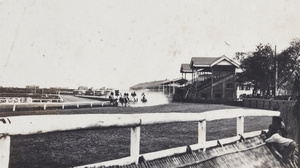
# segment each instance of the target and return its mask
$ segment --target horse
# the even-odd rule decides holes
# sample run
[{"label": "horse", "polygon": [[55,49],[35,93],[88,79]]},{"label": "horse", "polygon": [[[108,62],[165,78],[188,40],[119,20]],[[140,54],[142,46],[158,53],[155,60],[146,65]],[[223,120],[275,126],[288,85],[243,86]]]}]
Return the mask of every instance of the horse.
[{"label": "horse", "polygon": [[142,103],[146,103],[147,101],[148,100],[144,97],[146,96],[144,95],[141,100]]},{"label": "horse", "polygon": [[136,98],[133,96],[129,99],[129,103],[135,104],[138,103],[138,98]]},{"label": "horse", "polygon": [[113,106],[117,106],[118,104],[117,99],[115,99],[113,95],[110,95],[109,97],[110,105]]},{"label": "horse", "polygon": [[125,92],[123,98],[121,94],[120,93],[119,102],[122,104],[120,105],[127,107],[125,106],[129,106],[129,99],[126,93]]}]

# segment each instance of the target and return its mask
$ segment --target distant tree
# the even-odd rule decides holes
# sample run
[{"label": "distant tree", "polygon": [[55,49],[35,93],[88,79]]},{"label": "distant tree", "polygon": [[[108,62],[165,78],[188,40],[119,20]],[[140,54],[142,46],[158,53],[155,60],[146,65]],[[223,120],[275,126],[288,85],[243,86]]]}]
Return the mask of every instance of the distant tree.
[{"label": "distant tree", "polygon": [[[274,94],[275,88],[275,56],[273,51],[270,45],[265,45],[259,44],[254,52],[250,52],[246,53],[240,52],[236,53],[236,57],[235,58],[241,62],[240,66],[243,71],[239,76],[239,81],[251,81],[254,85],[254,94],[258,88],[261,90],[263,96],[267,96],[271,94],[271,89]],[[293,39],[290,43],[289,47],[278,54],[276,58],[278,62],[278,82],[277,89],[281,88],[286,89],[293,91],[295,77],[296,73],[300,73],[300,39]]]},{"label": "distant tree", "polygon": [[299,77],[298,73],[296,73],[294,81],[293,89],[293,93],[296,95],[300,94],[300,75]]},{"label": "distant tree", "polygon": [[294,39],[290,42],[290,46],[279,54],[278,55],[277,60],[278,58],[278,87],[277,89],[281,88],[283,89],[284,88],[289,90],[292,91],[294,90],[294,83],[296,75],[296,74],[300,72],[299,70],[300,66],[300,59],[299,61],[300,55],[300,39]]},{"label": "distant tree", "polygon": [[247,53],[237,53],[235,58],[239,57],[241,64],[240,66],[243,71],[239,76],[240,80],[245,81],[250,81],[254,84],[254,88],[253,95],[259,88],[264,96],[267,91],[266,95],[270,95],[270,90],[273,85],[275,76],[271,74],[274,74],[274,59],[273,52],[270,45],[264,45],[260,44],[256,47],[256,51]]}]

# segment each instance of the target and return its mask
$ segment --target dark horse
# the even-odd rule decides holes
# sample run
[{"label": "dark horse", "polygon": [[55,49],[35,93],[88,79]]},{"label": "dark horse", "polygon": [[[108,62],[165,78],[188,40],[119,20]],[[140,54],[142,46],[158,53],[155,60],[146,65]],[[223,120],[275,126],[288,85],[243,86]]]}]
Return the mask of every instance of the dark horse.
[{"label": "dark horse", "polygon": [[123,98],[121,94],[120,93],[119,101],[123,107],[124,105],[125,107],[129,105],[129,100],[127,92],[126,94],[125,92]]},{"label": "dark horse", "polygon": [[113,93],[109,96],[110,105],[113,106],[118,106],[118,104],[117,99],[114,98]]}]

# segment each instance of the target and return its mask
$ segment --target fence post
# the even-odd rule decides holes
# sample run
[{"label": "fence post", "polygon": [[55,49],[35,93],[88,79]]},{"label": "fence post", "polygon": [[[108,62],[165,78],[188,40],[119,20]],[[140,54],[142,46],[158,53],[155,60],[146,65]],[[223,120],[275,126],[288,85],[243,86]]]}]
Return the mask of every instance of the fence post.
[{"label": "fence post", "polygon": [[16,104],[14,104],[13,107],[13,111],[17,110],[16,109]]},{"label": "fence post", "polygon": [[1,136],[3,137],[0,137],[0,167],[3,168],[7,168],[9,167],[9,163],[10,149],[10,145],[11,139],[10,141],[10,136],[6,136],[0,135]]},{"label": "fence post", "polygon": [[241,116],[237,117],[237,135],[242,135],[244,132],[244,116]]},{"label": "fence post", "polygon": [[91,107],[93,107],[93,102],[91,102]]},{"label": "fence post", "polygon": [[206,147],[204,146],[206,141],[206,120],[201,120],[203,121],[199,121],[198,124],[198,144],[199,144],[204,148]]},{"label": "fence post", "polygon": [[131,143],[130,152],[130,156],[134,161],[137,165],[139,159],[140,145],[140,126],[136,126],[138,127],[131,127]]},{"label": "fence post", "polygon": [[44,105],[44,110],[46,110],[46,102]]},{"label": "fence post", "polygon": [[64,109],[64,105],[66,104],[62,104],[62,109]]},{"label": "fence post", "polygon": [[77,108],[79,108],[79,103],[77,103]]},{"label": "fence post", "polygon": [[258,99],[256,97],[256,108],[258,108]]}]

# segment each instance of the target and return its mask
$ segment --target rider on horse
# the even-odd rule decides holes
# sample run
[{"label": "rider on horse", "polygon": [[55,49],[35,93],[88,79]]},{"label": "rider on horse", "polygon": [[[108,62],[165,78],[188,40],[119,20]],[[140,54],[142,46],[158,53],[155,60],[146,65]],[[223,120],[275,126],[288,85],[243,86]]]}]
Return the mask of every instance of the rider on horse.
[{"label": "rider on horse", "polygon": [[112,91],[109,97],[111,107],[112,106],[117,106],[117,99],[114,98],[114,94]]},{"label": "rider on horse", "polygon": [[142,93],[142,97],[141,101],[144,103],[148,102],[147,101],[146,97],[145,96],[144,92]]},{"label": "rider on horse", "polygon": [[131,94],[132,98],[132,100],[130,100],[134,103],[137,103],[138,99],[136,97],[136,92],[134,90]]}]

